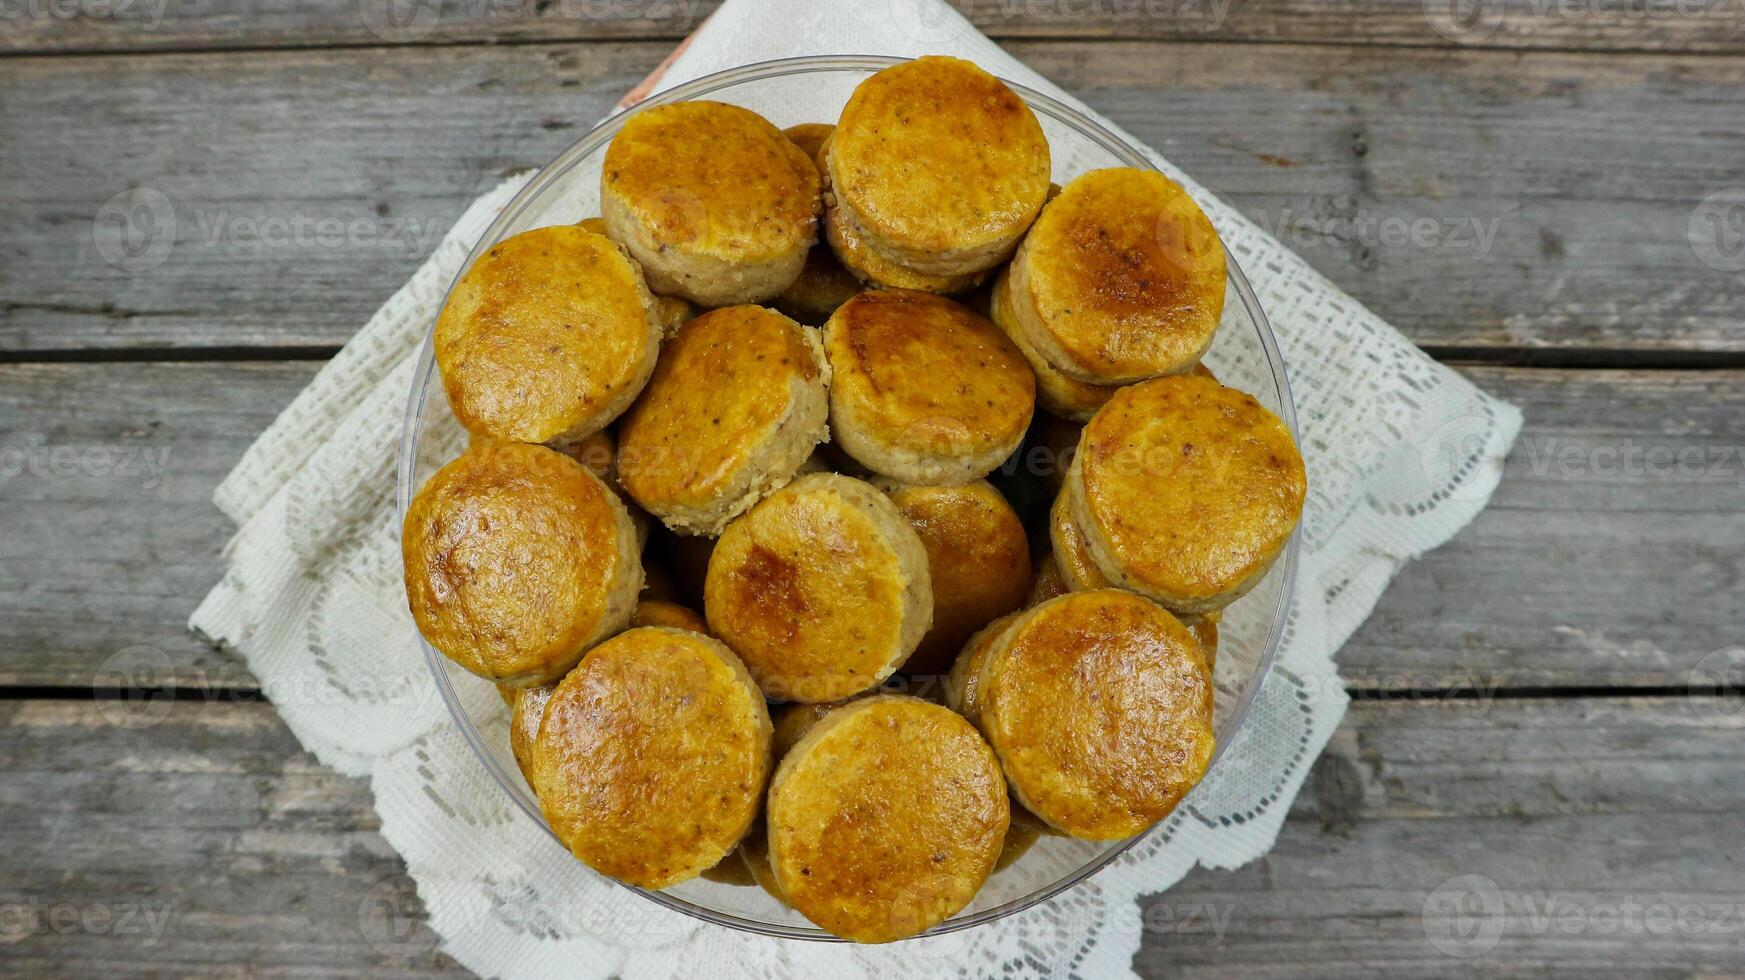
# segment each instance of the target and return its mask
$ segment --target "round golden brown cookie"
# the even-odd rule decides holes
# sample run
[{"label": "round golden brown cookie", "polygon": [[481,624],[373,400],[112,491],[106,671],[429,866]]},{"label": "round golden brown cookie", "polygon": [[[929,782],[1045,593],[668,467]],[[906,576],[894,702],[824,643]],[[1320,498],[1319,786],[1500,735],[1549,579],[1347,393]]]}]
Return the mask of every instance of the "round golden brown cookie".
[{"label": "round golden brown cookie", "polygon": [[660,344],[660,324],[652,297],[636,262],[612,241],[574,226],[554,226],[518,234],[490,248],[455,284],[434,329],[434,349],[443,384],[456,418],[472,433],[505,441],[536,443],[576,441],[604,427],[631,405],[652,372]]},{"label": "round golden brown cookie", "polygon": [[[876,698],[877,694],[869,692],[845,700],[822,704],[789,704],[771,715],[775,728],[775,756],[778,766],[787,753],[832,711],[861,698]],[[1008,867],[1030,849],[1040,835],[1054,834],[1054,830],[1021,806],[1014,806],[1009,827],[1005,831],[1005,843],[1000,849],[1000,859],[995,864],[996,872]],[[787,903],[770,867],[770,839],[755,826],[740,847],[740,853],[755,880],[779,902]],[[951,700],[951,687],[944,687],[942,694]],[[1000,618],[1003,623],[1018,616]],[[963,714],[955,705],[950,708]]]},{"label": "round golden brown cookie", "polygon": [[1049,189],[1050,151],[1039,122],[1026,104],[1005,84],[968,61],[946,57],[925,57],[884,69],[859,84],[839,117],[826,157],[834,215],[854,231],[863,246],[891,264],[935,277],[984,272],[1008,257],[1042,207]]},{"label": "round golden brown cookie", "polygon": [[625,626],[643,584],[635,528],[623,504],[601,480],[576,461],[545,447],[525,444],[481,442],[441,468],[416,494],[407,512],[402,538],[405,583],[412,617],[428,643],[468,671],[501,684],[517,687],[553,682],[572,668],[588,647]]},{"label": "round golden brown cookie", "polygon": [[816,240],[821,180],[813,160],[769,122],[750,110],[717,102],[687,101],[634,111],[607,149],[602,172],[602,210],[613,239],[624,244],[643,266],[654,292],[679,296],[705,307],[761,302],[777,295],[797,278],[810,247]]},{"label": "round golden brown cookie", "polygon": [[676,603],[646,598],[638,602],[630,621],[630,627],[653,626],[687,630],[706,634],[708,630],[705,620],[694,611]]},{"label": "round golden brown cookie", "polygon": [[1109,582],[1097,565],[1071,516],[1069,501],[1063,492],[1057,496],[1050,510],[1049,532],[1054,555],[1063,580],[1070,591],[1084,591],[1109,587]]},{"label": "round golden brown cookie", "polygon": [[771,723],[763,700],[739,659],[721,642],[692,631],[645,627],[626,631],[596,647],[558,686],[546,709],[534,748],[534,787],[552,831],[577,858],[605,875],[645,888],[665,888],[715,866],[735,848],[753,823],[769,772]]},{"label": "round golden brown cookie", "polygon": [[1088,172],[1075,179],[1046,207],[1015,256],[1009,270],[1008,303],[1015,331],[1044,359],[1064,375],[1092,384],[1117,384],[1189,371],[1211,344],[1222,313],[1226,287],[1226,259],[1214,227],[1182,187],[1156,171],[1116,168]]},{"label": "round golden brown cookie", "polygon": [[1031,572],[1027,539],[1020,519],[1005,498],[985,480],[950,486],[913,486],[882,479],[874,483],[887,493],[927,550],[933,597],[933,625],[901,668],[910,675],[937,675],[946,672],[970,635],[995,618],[1018,608],[1027,596]]},{"label": "round golden brown cookie", "polygon": [[982,665],[978,690],[978,725],[999,757],[1015,799],[1050,825],[1074,837],[1116,840],[1137,834],[1168,814],[1203,775],[1213,753],[1212,684],[1196,640],[1178,620],[1160,606],[1132,593],[1114,589],[1070,593],[1028,611],[1003,631]]},{"label": "round golden brown cookie", "polygon": [[857,942],[880,943],[917,935],[955,914],[973,898],[1000,858],[1010,818],[1006,791],[996,759],[972,726],[949,709],[913,698],[886,695],[863,699],[828,714],[785,756],[772,780],[767,813],[770,862],[782,894],[802,914],[831,933]]},{"label": "round golden brown cookie", "polygon": [[1015,346],[993,324],[948,299],[909,290],[876,290],[860,294],[835,311],[823,331],[825,353],[831,365],[830,422],[837,441],[848,454],[873,471],[907,483],[923,485],[956,484],[980,478],[995,469],[1022,442],[1034,408],[1034,377]]},{"label": "round golden brown cookie", "polygon": [[1008,272],[1002,271],[994,282],[989,302],[992,321],[1014,342],[1035,374],[1038,402],[1045,411],[1059,418],[1081,422],[1087,420],[1118,390],[1117,386],[1091,384],[1066,375],[1049,363],[1028,341],[1020,330],[1010,304]]},{"label": "round golden brown cookie", "polygon": [[688,322],[666,345],[650,384],[620,425],[619,475],[627,494],[676,531],[711,536],[769,492],[787,482],[827,435],[829,369],[815,332],[774,311],[750,305],[713,310]]},{"label": "round golden brown cookie", "polygon": [[[772,742],[772,758],[776,764],[826,715],[849,702],[853,698],[817,704],[794,704],[783,706],[772,713],[774,732]],[[784,905],[788,904],[770,866],[767,826],[761,814],[759,819],[740,846],[738,853],[750,877],[769,894]]]},{"label": "round golden brown cookie", "polygon": [[914,649],[932,621],[932,593],[926,553],[918,537],[887,497],[862,481],[834,474],[809,474],[774,493],[725,529],[711,556],[705,586],[705,616],[712,631],[737,651],[770,699],[809,702],[832,701],[867,689],[886,679]]},{"label": "round golden brown cookie", "polygon": [[1281,553],[1300,519],[1306,492],[1304,464],[1287,426],[1250,395],[1200,375],[1160,378],[1123,389],[1086,426],[1065,487],[1073,519],[1098,567],[1112,584],[1143,594],[1178,612],[1196,614],[1219,610],[1254,587]]}]

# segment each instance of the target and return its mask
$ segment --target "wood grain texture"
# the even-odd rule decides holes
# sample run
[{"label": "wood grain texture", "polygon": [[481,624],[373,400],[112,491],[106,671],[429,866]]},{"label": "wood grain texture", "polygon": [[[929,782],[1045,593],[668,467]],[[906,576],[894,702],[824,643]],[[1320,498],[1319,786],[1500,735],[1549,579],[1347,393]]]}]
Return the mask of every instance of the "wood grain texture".
[{"label": "wood grain texture", "polygon": [[[1506,0],[1476,4],[1414,0],[946,0],[984,33],[996,38],[1049,37],[1311,43],[1611,51],[1745,51],[1741,9],[1730,0],[1682,0],[1676,3],[1549,3],[1544,0]],[[693,30],[719,5],[717,0],[443,0],[422,5],[372,0],[322,0],[315,2],[220,0],[199,4],[176,4],[163,0],[134,0],[106,7],[90,6],[88,16],[19,16],[0,20],[0,50],[35,52],[164,50],[486,42],[545,42],[641,38],[678,39]],[[934,37],[937,24],[914,23],[919,37]],[[863,0],[875,9],[889,0]]]},{"label": "wood grain texture", "polygon": [[1143,900],[1140,921],[1157,924],[1135,961],[1136,971],[1146,977],[1655,976],[1736,975],[1745,967],[1745,880],[1738,861],[1745,830],[1727,816],[1744,803],[1745,759],[1733,748],[1745,727],[1745,702],[1734,697],[1717,712],[1681,698],[1598,699],[1354,705],[1314,770],[1272,852],[1232,872],[1197,870],[1169,892]]},{"label": "wood grain texture", "polygon": [[[1690,237],[1713,233],[1698,208],[1712,194],[1744,186],[1745,135],[1736,111],[1745,98],[1745,57],[1657,55],[1630,57],[1244,44],[1024,41],[1009,44],[1018,55],[1169,156],[1419,343],[1453,351],[1610,353],[1623,364],[1631,358],[1715,355],[1734,364],[1745,349],[1745,293],[1738,273],[1704,264]],[[0,278],[0,352],[333,346],[342,343],[403,279],[470,200],[508,173],[543,164],[574,140],[669,49],[663,41],[560,46],[460,47],[0,59]],[[141,187],[160,192],[174,215],[174,249],[152,269],[124,254],[112,265],[118,214],[141,215]]]},{"label": "wood grain texture", "polygon": [[[1168,893],[1143,898],[1131,925],[1145,930],[1134,966],[1141,976],[1594,976],[1739,972],[1744,828],[1734,817],[1745,801],[1745,759],[1736,751],[1745,714],[1703,713],[1677,698],[1355,704],[1298,800],[1272,852],[1234,872],[1196,871]],[[177,704],[151,727],[120,727],[103,704],[86,701],[0,702],[0,868],[0,901],[9,915],[0,968],[9,975],[390,975],[466,975],[434,951],[398,859],[380,836],[367,787],[329,772],[302,752],[268,704]],[[1470,926],[1501,925],[1494,947],[1468,958],[1449,957],[1429,941],[1447,933],[1447,904],[1489,881],[1506,917],[1494,920],[1477,892]],[[1687,930],[1641,913],[1616,913],[1630,904],[1686,909]],[[115,926],[130,907],[154,912],[159,932],[120,932]],[[88,927],[55,908],[106,910],[117,917],[109,927]],[[387,910],[407,932],[386,934],[379,918]]]},{"label": "wood grain texture", "polygon": [[[1478,384],[1525,407],[1527,426],[1492,504],[1450,544],[1406,567],[1341,655],[1341,667],[1355,688],[1388,692],[1454,689],[1469,692],[1524,687],[1684,687],[1703,656],[1737,643],[1745,596],[1738,587],[1745,550],[1745,372],[1618,372],[1479,367],[1464,369]],[[0,684],[87,688],[106,659],[135,644],[157,647],[175,664],[177,683],[209,692],[254,684],[236,659],[208,648],[185,631],[187,616],[221,574],[220,550],[232,529],[209,501],[213,486],[256,434],[315,372],[314,363],[112,363],[80,365],[0,365],[0,467],[0,503],[9,531],[0,537],[0,581],[17,584],[0,591]],[[157,482],[82,463],[130,450],[168,460]]]},{"label": "wood grain texture", "polygon": [[116,721],[127,716],[92,701],[46,700],[0,702],[0,801],[1,881],[0,971],[9,976],[471,976],[439,952],[403,863],[381,836],[367,784],[335,774],[304,753],[269,704],[176,702],[156,724],[137,728]]},{"label": "wood grain texture", "polygon": [[205,645],[186,630],[187,617],[222,574],[221,550],[236,528],[211,502],[212,491],[257,435],[313,376],[318,363],[288,363],[41,365],[0,365],[0,546],[0,634],[0,684],[91,687],[101,664],[131,647],[157,647],[176,665],[176,682],[213,691],[254,684],[238,658]]}]

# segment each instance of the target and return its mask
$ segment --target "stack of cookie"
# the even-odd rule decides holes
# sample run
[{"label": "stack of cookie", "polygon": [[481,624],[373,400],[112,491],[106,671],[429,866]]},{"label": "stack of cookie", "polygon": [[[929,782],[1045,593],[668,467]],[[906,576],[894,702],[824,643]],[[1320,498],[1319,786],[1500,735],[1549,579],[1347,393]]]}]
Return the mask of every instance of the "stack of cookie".
[{"label": "stack of cookie", "polygon": [[511,706],[511,746],[556,835],[591,868],[654,889],[699,876],[762,886],[825,929],[854,941],[883,942],[921,933],[965,908],[987,879],[1045,833],[1108,841],[1137,834],[1168,814],[1203,775],[1213,752],[1212,679],[1219,611],[1255,585],[1286,546],[1304,505],[1304,466],[1287,428],[1248,394],[1223,386],[1199,363],[1216,336],[1226,289],[1224,252],[1210,223],[1181,187],[1151,170],[1094,170],[1055,188],[1043,127],[1015,92],[967,61],[926,57],[882,71],[860,84],[836,122],[780,129],[747,109],[713,102],[670,103],[632,114],[605,153],[601,218],[522,233],[493,246],[458,281],[436,326],[435,351],[449,403],[473,442],[417,492],[403,531],[407,595],[427,641],[462,667],[499,684]]}]

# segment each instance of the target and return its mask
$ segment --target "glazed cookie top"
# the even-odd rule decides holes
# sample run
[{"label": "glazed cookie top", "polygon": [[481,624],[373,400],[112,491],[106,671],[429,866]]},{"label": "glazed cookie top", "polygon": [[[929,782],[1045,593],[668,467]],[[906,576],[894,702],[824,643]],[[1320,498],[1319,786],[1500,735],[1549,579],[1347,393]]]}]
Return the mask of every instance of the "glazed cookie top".
[{"label": "glazed cookie top", "polygon": [[[931,456],[979,455],[1022,439],[1034,408],[1034,375],[1016,347],[993,324],[961,305],[931,294],[905,290],[874,290],[858,295],[838,309],[824,328],[825,351],[833,369],[831,396],[832,418],[841,425],[851,424],[885,452]],[[859,458],[863,464],[882,472],[876,460]]]},{"label": "glazed cookie top", "polygon": [[602,168],[603,193],[621,201],[660,245],[681,253],[731,257],[750,262],[764,261],[815,240],[821,180],[813,161],[781,131],[755,112],[733,105],[702,100],[673,103],[634,112],[609,145]]},{"label": "glazed cookie top", "polygon": [[554,834],[584,863],[616,879],[647,888],[661,888],[689,878],[719,863],[742,839],[755,817],[770,767],[771,723],[761,696],[737,657],[721,642],[691,631],[646,627],[628,630],[592,649],[552,694],[534,747],[533,784]]},{"label": "glazed cookie top", "polygon": [[1014,310],[1040,352],[1062,371],[1081,380],[1109,384],[1190,370],[1210,345],[1222,314],[1226,285],[1226,263],[1223,247],[1210,221],[1181,186],[1155,171],[1117,168],[1087,172],[1074,180],[1044,209],[1013,260],[1011,287]]},{"label": "glazed cookie top", "polygon": [[439,317],[434,334],[435,356],[456,419],[471,432],[501,440],[538,443],[589,434],[612,420],[644,385],[659,347],[660,325],[639,265],[609,239],[576,226],[555,226],[524,232],[493,246],[459,279]]},{"label": "glazed cookie top", "polygon": [[838,709],[816,724],[784,758],[772,783],[767,816],[771,864],[786,899],[821,928],[857,942],[886,942],[918,934],[949,917],[969,902],[994,868],[1002,849],[1010,817],[1005,787],[995,757],[971,725],[946,708],[909,697],[877,695]]},{"label": "glazed cookie top", "polygon": [[601,480],[576,461],[545,447],[524,444],[481,442],[440,469],[414,496],[403,529],[404,574],[412,616],[430,644],[473,673],[517,685],[556,678],[543,676],[569,667],[587,644],[624,623],[641,583],[632,527],[623,506]]},{"label": "glazed cookie top", "polygon": [[[620,426],[619,477],[628,495],[657,515],[709,506],[724,493],[745,493],[746,469],[767,465],[797,400],[808,396],[822,398],[828,371],[814,334],[785,316],[759,306],[743,305],[710,311],[690,321],[666,344],[649,384]],[[797,466],[823,433],[820,429],[792,462]]]},{"label": "glazed cookie top", "polygon": [[1168,814],[1203,775],[1214,748],[1211,677],[1195,639],[1174,616],[1145,598],[1117,589],[1070,593],[1032,609],[1002,632],[980,671],[978,724],[998,754],[1018,801],[1051,825],[1071,835],[1092,839],[1119,839],[1138,833]]},{"label": "glazed cookie top", "polygon": [[888,677],[914,648],[932,619],[932,599],[926,554],[918,538],[887,497],[862,481],[834,474],[810,474],[775,492],[727,527],[711,555],[705,585],[705,616],[712,630],[738,652],[771,699],[817,702],[839,699],[872,687]]},{"label": "glazed cookie top", "polygon": [[909,486],[882,479],[877,485],[886,491],[927,550],[934,602],[933,625],[901,669],[911,675],[936,675],[948,670],[969,635],[996,617],[1018,608],[1027,594],[1031,572],[1028,542],[1021,520],[1003,496],[985,480],[950,486]]},{"label": "glazed cookie top", "polygon": [[860,83],[844,108],[830,142],[828,161],[834,193],[851,207],[862,230],[898,253],[974,252],[1014,238],[1034,220],[1047,195],[1050,177],[1049,149],[1040,124],[1027,105],[1007,85],[968,61],[931,55],[885,69]]},{"label": "glazed cookie top", "polygon": [[1109,578],[1185,612],[1196,613],[1221,608],[1253,583],[1283,548],[1300,519],[1306,493],[1305,465],[1287,427],[1251,395],[1197,374],[1157,379],[1122,389],[1085,427],[1068,482],[1077,525]]}]

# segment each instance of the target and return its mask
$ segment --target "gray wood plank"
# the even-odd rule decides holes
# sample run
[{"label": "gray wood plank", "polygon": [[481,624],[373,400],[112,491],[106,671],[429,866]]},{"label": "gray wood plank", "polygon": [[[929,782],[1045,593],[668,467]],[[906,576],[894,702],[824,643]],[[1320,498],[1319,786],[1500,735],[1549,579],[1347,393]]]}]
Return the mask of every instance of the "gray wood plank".
[{"label": "gray wood plank", "polygon": [[367,785],[332,773],[304,753],[269,705],[176,703],[157,725],[130,728],[98,702],[50,700],[0,702],[0,767],[7,790],[0,798],[0,831],[7,857],[0,902],[7,914],[0,950],[0,971],[10,976],[470,976],[439,952],[402,861],[381,837]]},{"label": "gray wood plank", "polygon": [[[1745,828],[1733,817],[1745,803],[1745,762],[1736,749],[1745,715],[1702,713],[1677,697],[1355,705],[1265,859],[1231,872],[1196,871],[1171,891],[1143,898],[1132,924],[1145,930],[1134,968],[1145,977],[1302,976],[1737,975],[1745,966],[1740,944]],[[464,973],[431,949],[427,931],[385,944],[361,914],[408,887],[401,864],[380,837],[366,787],[323,770],[301,751],[267,704],[177,704],[153,727],[123,729],[91,701],[0,702],[0,868],[0,905],[20,909],[0,950],[0,969],[11,975],[415,975]],[[51,925],[53,910],[152,910],[162,925],[159,934]],[[1469,908],[1467,934],[1453,933],[1449,908]],[[409,899],[391,903],[415,923],[420,907]]]},{"label": "gray wood plank", "polygon": [[[1745,603],[1737,582],[1745,559],[1745,372],[1635,372],[1466,367],[1474,381],[1526,407],[1527,427],[1492,506],[1448,545],[1406,568],[1341,655],[1342,670],[1359,689],[1406,692],[1452,688],[1473,691],[1542,686],[1682,688],[1706,655],[1737,644]],[[218,553],[232,530],[208,500],[212,488],[253,437],[317,368],[313,363],[111,363],[0,366],[0,466],[37,461],[0,483],[0,675],[0,685],[89,687],[100,664],[124,648],[142,644],[165,651],[184,686],[217,693],[253,683],[236,658],[205,647],[184,631],[187,616],[222,572]],[[148,487],[144,474],[116,475],[113,460],[134,449],[168,460],[161,477]]]},{"label": "gray wood plank", "polygon": [[1421,704],[1356,703],[1316,767],[1274,849],[1263,859],[1233,872],[1194,871],[1176,888],[1142,902],[1141,921],[1157,924],[1134,963],[1145,977],[1736,976],[1745,971],[1745,879],[1738,864],[1745,833],[1728,815],[1740,807],[1745,760],[1735,749],[1745,718],[1745,702],[1734,697],[1717,713],[1680,698],[1592,699]]},{"label": "gray wood plank", "polygon": [[[1251,44],[1019,41],[1011,49],[1163,152],[1298,250],[1318,269],[1424,344],[1465,351],[1616,352],[1631,358],[1719,354],[1734,362],[1745,347],[1745,300],[1728,223],[1733,198],[1702,202],[1731,188],[1745,196],[1745,138],[1736,109],[1745,99],[1745,58],[1660,55],[1630,57]],[[562,46],[460,47],[0,59],[0,272],[0,351],[331,346],[342,342],[402,280],[470,200],[506,174],[553,158],[668,51],[666,41]],[[147,189],[161,193],[175,217],[169,255],[115,253],[112,224],[122,212],[152,217]]]},{"label": "gray wood plank", "polygon": [[[1665,4],[1549,3],[1539,0],[1506,0],[1467,6],[1402,0],[946,0],[985,33],[996,38],[1054,37],[1284,42],[1586,50],[1745,51],[1740,8],[1727,0],[1687,0]],[[606,38],[679,38],[693,29],[719,5],[717,0],[448,0],[419,7],[404,4],[392,20],[385,0],[289,3],[284,0],[222,0],[184,5],[163,0],[133,0],[115,7],[89,6],[90,14],[74,17],[45,13],[0,19],[0,49],[30,52],[248,48],[296,46],[595,40]],[[932,37],[933,24],[913,25],[923,38]]]},{"label": "gray wood plank", "polygon": [[223,572],[218,553],[235,529],[211,502],[212,491],[252,441],[311,378],[320,365],[312,362],[285,363],[44,365],[0,365],[0,579],[8,583],[0,593],[0,684],[89,688],[102,662],[133,646],[156,647],[177,665],[177,683],[216,691],[255,683],[235,656],[210,648],[187,632],[186,619]]}]

